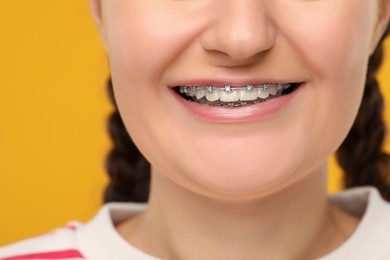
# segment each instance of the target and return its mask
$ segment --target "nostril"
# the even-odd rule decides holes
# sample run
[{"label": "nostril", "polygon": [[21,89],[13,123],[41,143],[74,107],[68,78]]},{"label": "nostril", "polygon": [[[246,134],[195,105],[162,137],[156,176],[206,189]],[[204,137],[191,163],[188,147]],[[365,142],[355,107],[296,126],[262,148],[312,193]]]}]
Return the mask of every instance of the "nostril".
[{"label": "nostril", "polygon": [[264,4],[259,1],[253,6],[244,1],[229,1],[227,5],[221,8],[224,10],[217,12],[215,22],[201,34],[201,44],[205,50],[212,54],[222,53],[232,61],[236,62],[250,59],[255,56],[258,57],[258,54],[268,51],[273,47],[276,41],[276,30],[275,25],[271,20]]}]

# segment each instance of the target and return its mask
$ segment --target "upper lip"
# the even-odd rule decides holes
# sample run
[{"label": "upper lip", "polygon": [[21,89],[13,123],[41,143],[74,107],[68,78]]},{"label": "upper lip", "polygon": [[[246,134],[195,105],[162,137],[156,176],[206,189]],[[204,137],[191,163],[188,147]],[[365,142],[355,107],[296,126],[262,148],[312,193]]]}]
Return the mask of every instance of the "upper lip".
[{"label": "upper lip", "polygon": [[241,78],[223,79],[218,79],[212,78],[214,79],[195,79],[179,80],[168,84],[169,87],[188,86],[244,86],[249,85],[272,84],[280,84],[299,83],[303,82],[302,80],[290,79],[283,79],[261,78],[249,78],[245,79]]}]

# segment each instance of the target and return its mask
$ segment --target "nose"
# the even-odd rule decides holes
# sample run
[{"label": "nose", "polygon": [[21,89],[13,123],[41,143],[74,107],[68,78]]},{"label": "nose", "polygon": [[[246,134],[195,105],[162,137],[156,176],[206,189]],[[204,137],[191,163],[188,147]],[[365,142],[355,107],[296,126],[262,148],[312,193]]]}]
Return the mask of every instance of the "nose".
[{"label": "nose", "polygon": [[276,30],[270,18],[267,10],[266,1],[258,0],[222,0],[219,10],[213,13],[212,24],[205,30],[201,36],[201,43],[204,49],[212,53],[219,53],[233,61],[238,62],[246,61],[257,54],[271,49],[275,42],[276,34]]}]

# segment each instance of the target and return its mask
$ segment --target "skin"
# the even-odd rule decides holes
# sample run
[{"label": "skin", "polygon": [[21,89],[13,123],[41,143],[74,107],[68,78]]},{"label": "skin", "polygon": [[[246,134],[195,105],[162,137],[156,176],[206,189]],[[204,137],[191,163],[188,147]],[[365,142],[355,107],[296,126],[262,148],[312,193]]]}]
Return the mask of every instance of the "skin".
[{"label": "skin", "polygon": [[[328,158],[341,144],[353,122],[361,100],[369,55],[373,52],[389,20],[390,1],[340,0],[184,0],[180,1],[166,0],[91,0],[92,11],[108,53],[117,103],[126,127],[134,141],[152,165],[153,179],[149,205],[146,212],[117,225],[118,232],[133,245],[150,254],[166,259],[312,259],[327,254],[342,244],[351,235],[359,220],[329,203],[326,190],[326,163]],[[183,80],[210,79],[240,80],[249,84],[252,79],[257,77],[306,83],[285,109],[266,119],[257,121],[220,123],[204,121],[190,114],[173,97],[167,85]]]}]

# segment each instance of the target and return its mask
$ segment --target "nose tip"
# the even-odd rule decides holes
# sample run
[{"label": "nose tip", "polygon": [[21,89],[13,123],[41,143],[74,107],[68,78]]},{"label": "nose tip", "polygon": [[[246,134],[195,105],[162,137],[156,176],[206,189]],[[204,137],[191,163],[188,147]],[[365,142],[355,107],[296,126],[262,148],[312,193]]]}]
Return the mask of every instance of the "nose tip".
[{"label": "nose tip", "polygon": [[222,53],[233,61],[239,61],[246,60],[260,53],[271,49],[274,44],[276,35],[276,30],[267,14],[266,8],[260,1],[230,0],[224,0],[228,2],[217,14],[214,19],[214,23],[203,33],[201,40],[202,45],[205,50],[215,52]]},{"label": "nose tip", "polygon": [[264,27],[262,32],[259,27],[254,30],[250,30],[246,29],[240,30],[233,30],[233,28],[230,28],[224,32],[219,32],[214,39],[213,43],[209,45],[209,50],[217,51],[223,53],[227,56],[234,61],[246,60],[258,54],[266,51],[272,48],[274,40],[273,32]]}]

